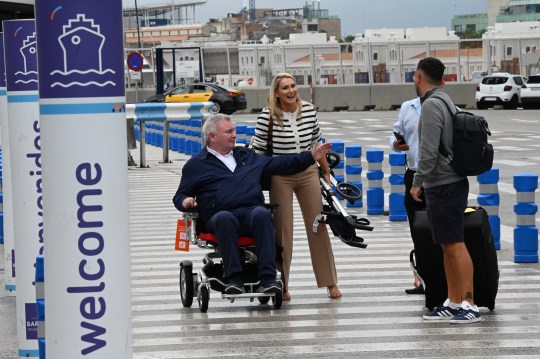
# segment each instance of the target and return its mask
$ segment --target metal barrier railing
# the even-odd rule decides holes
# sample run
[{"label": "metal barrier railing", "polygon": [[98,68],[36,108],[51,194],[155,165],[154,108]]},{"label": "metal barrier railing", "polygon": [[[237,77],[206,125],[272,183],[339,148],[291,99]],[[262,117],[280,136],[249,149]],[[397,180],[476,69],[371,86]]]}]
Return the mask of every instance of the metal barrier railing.
[{"label": "metal barrier railing", "polygon": [[146,134],[145,123],[150,122],[163,123],[161,139],[163,143],[159,144],[163,147],[163,162],[169,162],[169,143],[170,123],[174,121],[191,120],[199,120],[202,127],[202,121],[211,115],[210,110],[213,102],[199,102],[197,103],[153,103],[131,104],[126,105],[126,118],[134,120],[139,124],[140,138],[140,168],[146,167],[146,150],[145,146],[146,140]]}]

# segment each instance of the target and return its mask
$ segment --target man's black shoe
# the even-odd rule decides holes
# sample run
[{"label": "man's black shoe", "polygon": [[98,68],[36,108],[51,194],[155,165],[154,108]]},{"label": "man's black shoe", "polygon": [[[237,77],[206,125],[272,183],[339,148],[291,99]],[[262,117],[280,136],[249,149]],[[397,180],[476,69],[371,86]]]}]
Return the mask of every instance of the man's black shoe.
[{"label": "man's black shoe", "polygon": [[281,288],[277,281],[272,277],[262,277],[260,281],[260,285],[257,291],[260,292],[267,294],[276,293],[281,293]]},{"label": "man's black shoe", "polygon": [[244,284],[242,279],[237,277],[232,277],[234,278],[229,278],[229,282],[224,291],[224,294],[241,294],[245,292],[244,288]]},{"label": "man's black shoe", "polygon": [[422,285],[420,285],[410,289],[406,289],[405,292],[408,294],[423,294],[425,293],[424,289]]}]

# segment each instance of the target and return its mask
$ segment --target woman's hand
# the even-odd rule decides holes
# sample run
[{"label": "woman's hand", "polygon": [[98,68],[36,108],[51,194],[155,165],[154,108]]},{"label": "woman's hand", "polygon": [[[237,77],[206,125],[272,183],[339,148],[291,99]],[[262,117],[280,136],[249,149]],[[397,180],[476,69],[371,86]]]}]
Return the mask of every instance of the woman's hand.
[{"label": "woman's hand", "polygon": [[326,156],[326,153],[330,150],[331,146],[331,143],[324,143],[312,148],[311,152],[314,160],[316,161],[320,160],[323,156]]},{"label": "woman's hand", "polygon": [[332,185],[331,179],[331,175],[330,171],[325,171],[324,173],[323,171],[323,176],[326,182],[330,185]]}]

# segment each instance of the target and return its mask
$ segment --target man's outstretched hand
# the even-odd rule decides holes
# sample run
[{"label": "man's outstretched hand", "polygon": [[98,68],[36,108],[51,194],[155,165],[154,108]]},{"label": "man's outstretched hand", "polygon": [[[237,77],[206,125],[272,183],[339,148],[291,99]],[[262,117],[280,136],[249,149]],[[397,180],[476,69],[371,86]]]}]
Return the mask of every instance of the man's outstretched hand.
[{"label": "man's outstretched hand", "polygon": [[324,143],[312,148],[311,152],[314,160],[317,161],[327,154],[326,153],[331,149],[331,143]]}]

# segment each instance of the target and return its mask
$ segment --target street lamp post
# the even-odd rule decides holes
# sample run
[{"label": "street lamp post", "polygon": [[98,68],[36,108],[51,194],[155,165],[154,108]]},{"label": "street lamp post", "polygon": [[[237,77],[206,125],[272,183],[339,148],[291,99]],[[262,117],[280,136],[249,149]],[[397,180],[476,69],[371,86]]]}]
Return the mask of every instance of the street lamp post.
[{"label": "street lamp post", "polygon": [[138,42],[138,46],[140,50],[142,47],[140,36],[139,19],[138,13],[138,9],[137,0],[135,0],[136,24],[137,32]]}]

